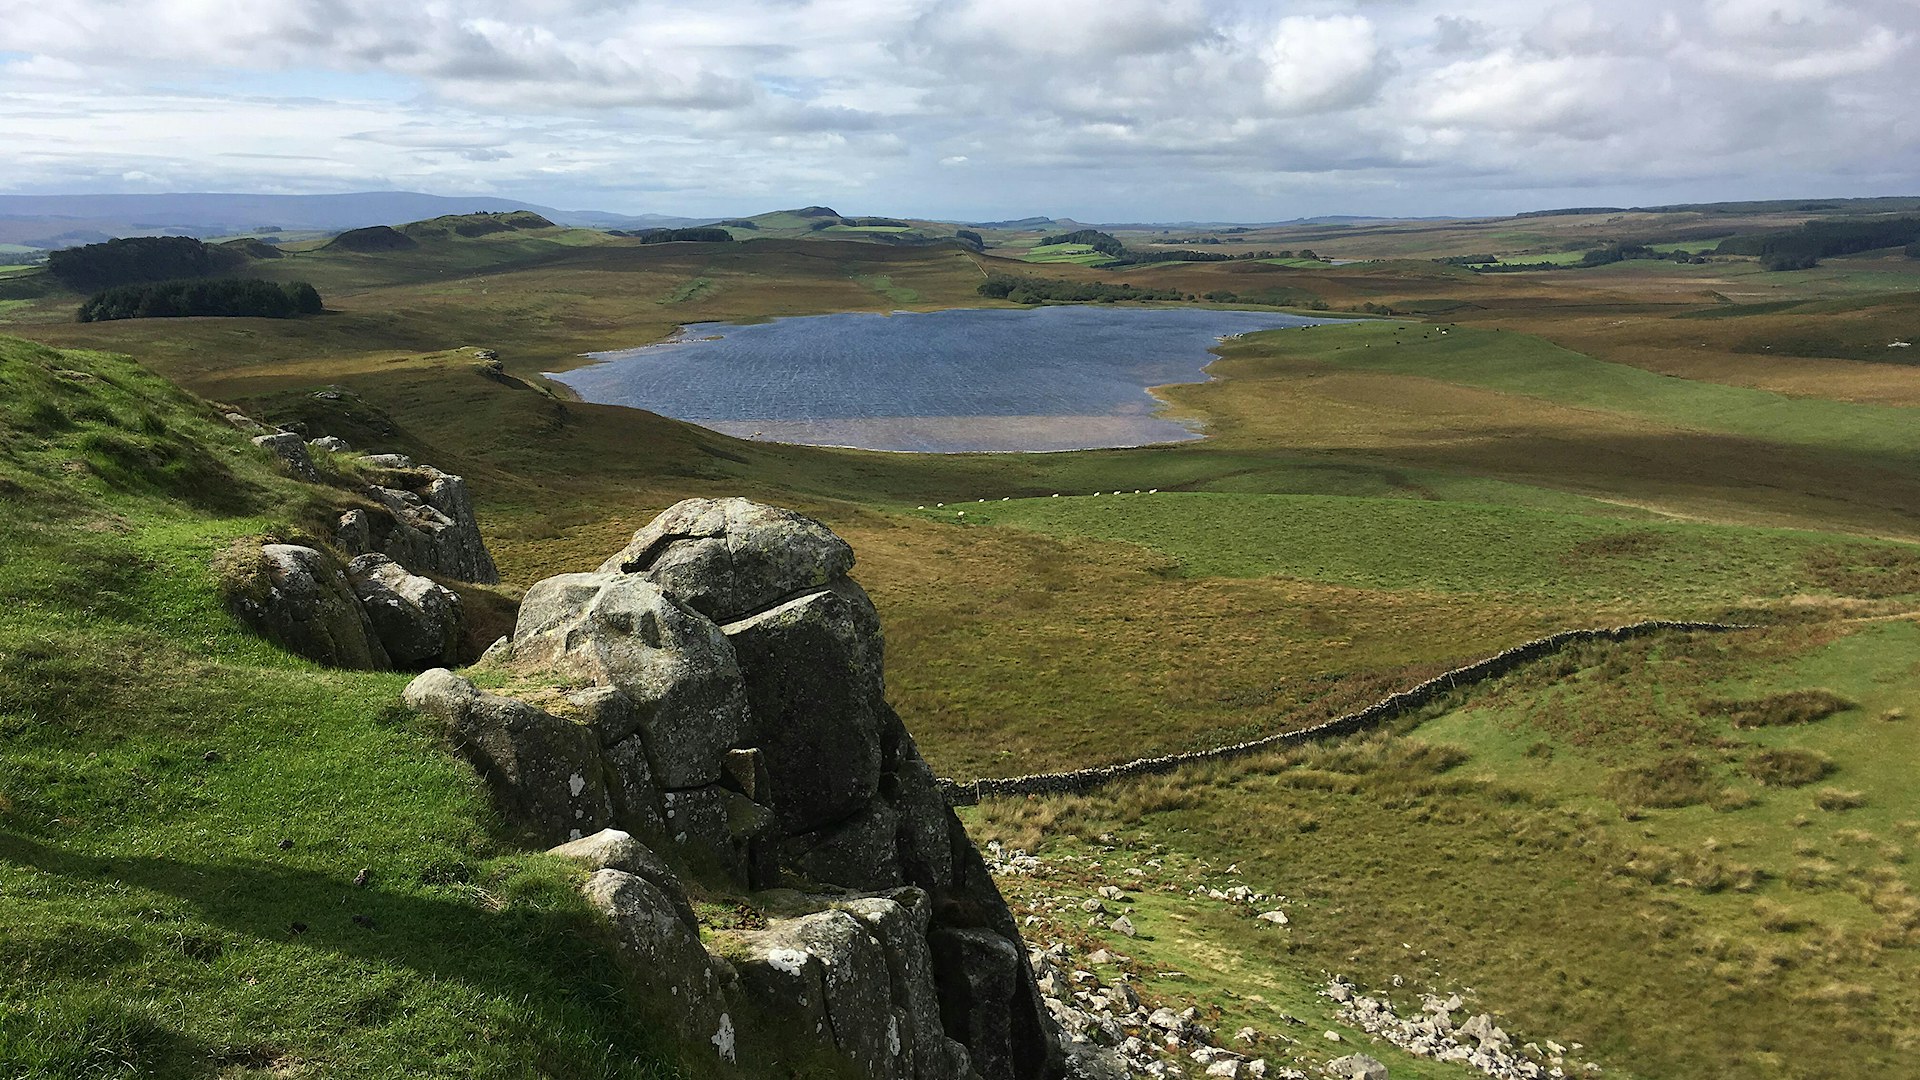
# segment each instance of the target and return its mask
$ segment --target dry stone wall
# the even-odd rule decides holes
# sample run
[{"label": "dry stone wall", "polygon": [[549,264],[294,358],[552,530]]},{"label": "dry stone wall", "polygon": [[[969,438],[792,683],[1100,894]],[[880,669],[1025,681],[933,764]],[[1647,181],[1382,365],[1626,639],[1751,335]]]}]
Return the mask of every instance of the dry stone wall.
[{"label": "dry stone wall", "polygon": [[983,799],[1059,794],[1082,794],[1114,781],[1169,772],[1186,765],[1237,758],[1325,738],[1353,734],[1422,707],[1452,691],[1485,682],[1578,643],[1597,640],[1620,641],[1661,632],[1727,632],[1754,628],[1743,624],[1653,620],[1612,628],[1568,630],[1518,645],[1480,661],[1447,672],[1374,703],[1366,708],[1305,729],[1198,751],[1140,759],[1117,764],[1070,771],[964,781],[942,778],[938,783],[952,805],[975,805]]}]

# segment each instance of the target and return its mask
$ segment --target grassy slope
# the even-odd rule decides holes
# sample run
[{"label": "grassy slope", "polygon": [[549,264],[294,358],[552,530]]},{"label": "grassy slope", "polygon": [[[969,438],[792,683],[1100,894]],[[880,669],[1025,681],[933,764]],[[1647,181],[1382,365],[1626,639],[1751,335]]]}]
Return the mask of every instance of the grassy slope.
[{"label": "grassy slope", "polygon": [[[9,1075],[658,1075],[667,1053],[627,994],[566,868],[518,855],[493,835],[477,779],[395,701],[403,677],[325,671],[286,656],[244,631],[221,610],[208,561],[235,535],[299,535],[316,493],[270,472],[263,457],[209,411],[128,362],[93,353],[59,353],[0,338],[0,484],[9,508],[0,526],[0,936],[0,1059]],[[364,892],[351,884],[361,867],[372,874]]]},{"label": "grassy slope", "polygon": [[[1899,621],[1702,639],[1666,638],[1568,655],[1385,735],[1111,789],[1091,798],[990,805],[977,812],[976,834],[1030,843],[1039,827],[1054,835],[1052,854],[1081,852],[1096,834],[1117,833],[1131,851],[1110,861],[1137,864],[1153,850],[1177,852],[1176,886],[1241,882],[1288,893],[1292,927],[1283,933],[1203,901],[1141,892],[1133,917],[1153,940],[1105,943],[1189,977],[1147,979],[1156,991],[1223,1009],[1228,1022],[1288,1033],[1278,1011],[1327,1023],[1329,1005],[1313,998],[1315,970],[1342,971],[1417,1008],[1417,992],[1461,989],[1523,1037],[1582,1044],[1617,1077],[1822,1077],[1844,1072],[1900,1071],[1920,1034],[1912,1022],[1920,960],[1920,878],[1905,855],[1920,833],[1920,804],[1904,776],[1917,746],[1909,717],[1920,703],[1920,626]],[[1816,687],[1839,691],[1858,706],[1808,726],[1739,731],[1711,712],[1710,701]],[[1701,762],[1705,779],[1679,808],[1639,808],[1621,779],[1679,758]],[[1800,788],[1764,788],[1745,769],[1760,747],[1798,746],[1829,757],[1832,774]],[[1044,933],[1085,941],[1085,932],[1055,914]],[[1022,890],[1037,910],[1049,889]]]}]

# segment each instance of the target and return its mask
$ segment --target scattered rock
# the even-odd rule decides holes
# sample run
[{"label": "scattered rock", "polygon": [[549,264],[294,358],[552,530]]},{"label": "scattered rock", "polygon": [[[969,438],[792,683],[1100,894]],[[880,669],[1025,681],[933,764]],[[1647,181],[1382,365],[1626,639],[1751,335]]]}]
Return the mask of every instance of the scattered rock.
[{"label": "scattered rock", "polygon": [[299,435],[285,431],[256,436],[252,439],[253,443],[272,454],[284,464],[290,474],[298,479],[316,483],[320,478],[308,452],[306,443]]},{"label": "scattered rock", "polygon": [[308,447],[336,453],[343,453],[351,450],[351,446],[343,439],[333,436],[325,436],[308,441]]},{"label": "scattered rock", "polygon": [[1137,930],[1128,916],[1122,915],[1113,921],[1109,926],[1112,931],[1130,937],[1136,936]]},{"label": "scattered rock", "polygon": [[1389,1080],[1389,1074],[1385,1065],[1370,1056],[1363,1054],[1353,1054],[1330,1061],[1326,1067],[1329,1074],[1342,1080]]}]

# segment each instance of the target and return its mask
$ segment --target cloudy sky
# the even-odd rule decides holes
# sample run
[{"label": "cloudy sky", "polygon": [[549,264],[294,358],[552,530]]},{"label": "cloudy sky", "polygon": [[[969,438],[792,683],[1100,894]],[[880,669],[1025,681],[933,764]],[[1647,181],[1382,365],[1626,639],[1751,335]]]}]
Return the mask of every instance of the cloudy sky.
[{"label": "cloudy sky", "polygon": [[391,189],[509,196],[566,208],[718,216],[821,201],[844,211],[980,219],[1043,213],[1093,220],[1269,220],[1327,213],[1421,215],[1496,213],[1557,206],[1920,192],[1920,0],[1450,1],[1018,0],[0,0],[0,192],[229,190],[306,193]]}]

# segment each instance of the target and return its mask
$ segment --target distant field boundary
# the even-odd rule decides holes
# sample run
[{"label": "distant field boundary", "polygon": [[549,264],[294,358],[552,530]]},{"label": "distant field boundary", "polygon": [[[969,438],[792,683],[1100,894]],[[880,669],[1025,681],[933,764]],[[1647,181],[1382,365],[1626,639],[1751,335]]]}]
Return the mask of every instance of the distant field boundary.
[{"label": "distant field boundary", "polygon": [[1486,659],[1443,673],[1355,712],[1307,728],[1220,747],[1072,771],[964,781],[941,778],[937,782],[951,806],[975,805],[984,799],[1049,794],[1082,794],[1110,782],[1135,777],[1165,773],[1189,764],[1227,760],[1281,747],[1352,734],[1421,707],[1447,693],[1499,677],[1524,664],[1558,652],[1573,644],[1589,641],[1622,641],[1661,632],[1730,632],[1757,628],[1753,625],[1655,620],[1611,628],[1569,630],[1520,644]]}]

